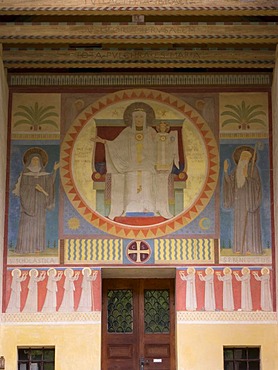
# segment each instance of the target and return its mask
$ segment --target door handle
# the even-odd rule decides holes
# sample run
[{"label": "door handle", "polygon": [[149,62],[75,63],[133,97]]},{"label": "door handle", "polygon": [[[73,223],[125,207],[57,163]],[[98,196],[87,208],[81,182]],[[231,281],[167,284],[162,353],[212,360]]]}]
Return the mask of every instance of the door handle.
[{"label": "door handle", "polygon": [[144,370],[144,366],[149,364],[149,360],[145,359],[142,357],[140,359],[140,370]]}]

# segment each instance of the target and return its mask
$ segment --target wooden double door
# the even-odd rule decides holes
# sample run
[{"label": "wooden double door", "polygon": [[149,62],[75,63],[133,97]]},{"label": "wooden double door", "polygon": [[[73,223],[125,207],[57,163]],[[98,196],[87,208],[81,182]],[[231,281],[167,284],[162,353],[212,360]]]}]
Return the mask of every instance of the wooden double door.
[{"label": "wooden double door", "polygon": [[174,279],[103,279],[103,286],[102,336],[102,370],[175,370],[175,321],[174,290]]}]

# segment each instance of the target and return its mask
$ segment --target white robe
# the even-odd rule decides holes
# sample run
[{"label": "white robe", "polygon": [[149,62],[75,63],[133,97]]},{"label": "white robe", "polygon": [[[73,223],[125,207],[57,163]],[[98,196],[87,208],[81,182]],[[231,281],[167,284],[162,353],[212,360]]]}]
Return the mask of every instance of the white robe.
[{"label": "white robe", "polygon": [[141,131],[135,131],[134,128],[127,127],[112,141],[106,141],[105,147],[106,157],[107,173],[111,174],[111,208],[109,216],[110,220],[129,212],[155,212],[155,146],[154,144],[156,132],[153,128],[148,127]]},{"label": "white robe", "polygon": [[209,274],[205,276],[199,275],[200,280],[205,281],[205,311],[215,311],[216,306],[215,303],[214,281],[214,276],[213,274]]},{"label": "white robe", "polygon": [[23,312],[34,313],[34,312],[38,312],[38,282],[42,281],[44,278],[45,277],[40,277],[30,276],[30,279],[28,285],[28,294],[24,308],[23,307]]},{"label": "white robe", "polygon": [[252,302],[251,290],[250,281],[250,274],[242,275],[240,278],[240,276],[236,274],[235,276],[238,281],[241,281],[241,309],[244,311],[252,311],[253,307]]},{"label": "white robe", "polygon": [[64,293],[61,305],[58,311],[61,312],[73,312],[74,310],[74,294],[75,288],[74,281],[77,280],[77,277],[70,277],[66,276],[65,278],[64,287]]},{"label": "white robe", "polygon": [[232,275],[230,274],[226,274],[228,275],[219,276],[218,274],[218,279],[223,282],[223,310],[226,311],[234,311],[234,301],[233,292]]},{"label": "white robe", "polygon": [[80,299],[79,304],[77,310],[79,312],[88,312],[92,310],[94,310],[94,303],[92,287],[92,281],[96,281],[96,275],[89,276],[85,275],[83,276],[82,285],[82,290]]},{"label": "white robe", "polygon": [[259,275],[254,275],[254,276],[256,280],[261,282],[261,303],[260,301],[262,311],[273,311],[273,307],[272,302],[270,284],[270,275],[268,274],[264,274],[266,275],[257,276]]},{"label": "white robe", "polygon": [[20,277],[15,275],[12,279],[11,289],[11,293],[8,305],[6,311],[8,313],[19,313],[20,311],[21,297],[21,282],[25,280],[26,278],[26,276],[24,276]]},{"label": "white robe", "polygon": [[52,276],[50,275],[48,278],[47,287],[47,291],[45,299],[42,310],[42,312],[56,312],[57,304],[57,290],[58,292],[57,284],[57,280],[58,282],[61,278],[61,276],[56,276],[58,277]]},{"label": "white robe", "polygon": [[182,279],[186,281],[186,310],[189,311],[195,311],[197,308],[196,288],[195,279],[195,274],[187,274],[189,275],[184,275]]}]

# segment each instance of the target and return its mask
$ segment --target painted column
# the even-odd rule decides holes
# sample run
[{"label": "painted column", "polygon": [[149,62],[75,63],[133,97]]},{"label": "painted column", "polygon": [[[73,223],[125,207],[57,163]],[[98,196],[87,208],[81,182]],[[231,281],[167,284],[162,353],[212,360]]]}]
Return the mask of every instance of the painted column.
[{"label": "painted column", "polygon": [[0,266],[1,270],[0,277],[0,299],[1,311],[2,309],[2,289],[3,267],[4,238],[4,229],[5,207],[5,197],[6,175],[6,165],[7,143],[7,130],[8,108],[8,86],[6,76],[2,59],[2,46],[0,43],[0,146],[1,150],[0,161]]},{"label": "painted column", "polygon": [[[274,222],[275,242],[276,254],[275,252],[276,259],[275,263],[277,271],[278,263],[277,243],[278,241],[278,162],[274,159],[278,158],[278,45],[276,51],[275,65],[273,73],[272,96],[272,119],[273,141],[273,169],[274,203]],[[276,274],[276,301],[278,296],[278,274]],[[277,302],[276,304],[276,312],[277,310]]]}]

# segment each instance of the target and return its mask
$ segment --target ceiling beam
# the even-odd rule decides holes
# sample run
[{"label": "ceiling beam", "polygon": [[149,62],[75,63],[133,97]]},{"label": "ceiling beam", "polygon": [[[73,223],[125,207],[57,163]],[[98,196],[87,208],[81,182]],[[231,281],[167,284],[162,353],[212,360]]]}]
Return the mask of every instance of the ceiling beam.
[{"label": "ceiling beam", "polygon": [[216,50],[3,50],[3,60],[5,68],[259,68],[273,68],[275,64],[275,50]]},{"label": "ceiling beam", "polygon": [[263,44],[276,45],[278,42],[278,24],[216,24],[183,24],[179,25],[171,24],[114,24],[110,25],[104,24],[83,24],[79,25],[65,24],[9,24],[0,25],[0,43],[19,44],[19,43],[32,44],[40,42],[46,44],[60,43],[89,45],[92,44],[140,44],[144,45],[176,43],[186,45],[198,44],[213,45],[221,43],[222,45],[237,44]]},{"label": "ceiling beam", "polygon": [[110,14],[153,14],[158,15],[168,13],[168,14],[185,15],[225,15],[229,16],[238,15],[246,15],[250,16],[255,15],[261,16],[265,15],[274,16],[278,14],[278,6],[276,0],[270,0],[266,1],[258,0],[167,0],[142,0],[138,3],[133,0],[66,0],[68,1],[60,0],[32,0],[1,0],[0,9],[0,14],[67,14],[82,14],[84,15],[101,14],[105,15]]}]

